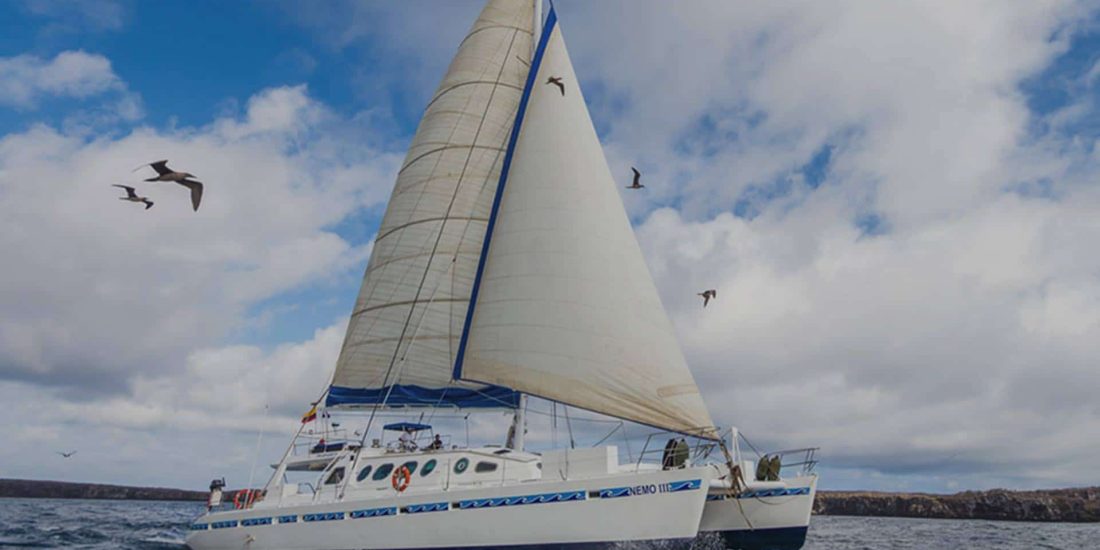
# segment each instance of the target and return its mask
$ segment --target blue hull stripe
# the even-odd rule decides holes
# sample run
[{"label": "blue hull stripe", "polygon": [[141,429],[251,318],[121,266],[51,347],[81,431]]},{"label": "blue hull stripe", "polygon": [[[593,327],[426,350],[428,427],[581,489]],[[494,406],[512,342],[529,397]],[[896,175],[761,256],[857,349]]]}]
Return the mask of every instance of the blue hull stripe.
[{"label": "blue hull stripe", "polygon": [[746,491],[733,497],[723,494],[708,494],[707,501],[713,501],[726,500],[730,498],[744,499],[751,498],[779,497],[784,496],[789,496],[810,495],[810,487],[801,487],[799,488],[785,488],[767,489],[755,491]]},{"label": "blue hull stripe", "polygon": [[462,378],[462,366],[481,282],[492,236],[515,148],[535,80],[544,55],[549,37],[556,24],[556,14],[552,5],[533,57],[506,151],[485,234],[473,285],[470,301],[453,371],[453,379],[458,380]]}]

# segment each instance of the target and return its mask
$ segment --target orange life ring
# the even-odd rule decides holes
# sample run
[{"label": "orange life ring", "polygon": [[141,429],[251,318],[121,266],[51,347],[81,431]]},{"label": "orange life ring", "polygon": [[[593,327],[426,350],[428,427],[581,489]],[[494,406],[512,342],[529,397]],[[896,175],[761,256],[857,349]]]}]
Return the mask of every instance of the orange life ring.
[{"label": "orange life ring", "polygon": [[411,473],[408,467],[404,465],[396,469],[391,477],[391,483],[394,489],[400,492],[402,492],[407,489],[411,479]]},{"label": "orange life ring", "polygon": [[233,501],[234,507],[237,509],[241,509],[247,505],[248,499],[248,490],[240,490],[235,493]]}]

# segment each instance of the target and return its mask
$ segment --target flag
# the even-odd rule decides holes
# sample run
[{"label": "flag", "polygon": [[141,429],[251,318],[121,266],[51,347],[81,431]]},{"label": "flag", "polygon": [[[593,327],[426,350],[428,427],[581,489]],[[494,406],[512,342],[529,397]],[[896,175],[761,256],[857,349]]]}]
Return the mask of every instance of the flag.
[{"label": "flag", "polygon": [[303,415],[302,420],[301,418],[301,423],[305,424],[314,420],[317,418],[317,406],[313,405],[309,411]]}]

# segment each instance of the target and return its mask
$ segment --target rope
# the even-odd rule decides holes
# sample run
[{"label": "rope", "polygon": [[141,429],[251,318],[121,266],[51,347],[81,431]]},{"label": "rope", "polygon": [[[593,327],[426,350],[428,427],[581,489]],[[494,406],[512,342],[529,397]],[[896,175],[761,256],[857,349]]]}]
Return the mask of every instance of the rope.
[{"label": "rope", "polygon": [[252,501],[252,487],[254,479],[255,468],[260,454],[262,442],[266,427],[266,422],[269,410],[268,397],[268,378],[267,374],[269,365],[265,364],[263,372],[264,380],[264,414],[260,429],[258,433],[257,442],[253,460],[250,469],[248,483],[246,487],[249,496],[246,500],[247,503]]},{"label": "rope", "polygon": [[623,427],[625,423],[624,424],[621,420],[619,424],[614,428],[605,436],[597,442],[592,445],[592,447],[597,447],[609,438],[617,431]]}]

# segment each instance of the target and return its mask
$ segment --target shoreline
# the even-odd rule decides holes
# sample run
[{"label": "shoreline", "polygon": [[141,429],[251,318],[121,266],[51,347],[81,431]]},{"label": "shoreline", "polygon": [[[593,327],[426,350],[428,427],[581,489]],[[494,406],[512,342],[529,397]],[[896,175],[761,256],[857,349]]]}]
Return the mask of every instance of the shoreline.
[{"label": "shoreline", "polygon": [[[932,519],[969,519],[1022,522],[1051,522],[1084,523],[1100,522],[1100,487],[1019,491],[996,489],[985,491],[967,491],[951,494],[881,492],[871,491],[818,491],[812,513],[823,516],[894,517]],[[0,498],[168,501],[200,502],[206,500],[207,492],[163,487],[145,487],[58,481],[18,479],[0,479]]]},{"label": "shoreline", "polygon": [[1021,522],[1050,522],[1087,523],[1100,522],[1100,487],[1018,491],[1002,489],[983,491],[966,491],[950,494],[877,492],[871,491],[819,491],[812,510],[815,515],[894,517],[933,519],[968,519]]}]

